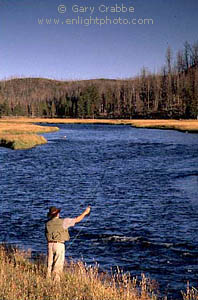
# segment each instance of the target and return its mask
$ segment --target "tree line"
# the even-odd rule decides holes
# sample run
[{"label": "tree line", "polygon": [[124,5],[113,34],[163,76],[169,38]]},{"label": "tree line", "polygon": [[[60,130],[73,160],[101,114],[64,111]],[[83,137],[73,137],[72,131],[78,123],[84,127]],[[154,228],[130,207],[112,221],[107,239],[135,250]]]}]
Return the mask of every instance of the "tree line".
[{"label": "tree line", "polygon": [[198,42],[191,45],[186,41],[182,50],[179,50],[174,58],[170,46],[166,52],[165,63],[160,72],[154,73],[149,72],[146,68],[142,69],[140,75],[133,78],[120,80],[106,79],[101,79],[74,81],[62,81],[39,78],[17,78],[0,81],[0,116],[22,116],[60,118],[65,118],[69,117],[76,118],[197,118],[198,114]]}]

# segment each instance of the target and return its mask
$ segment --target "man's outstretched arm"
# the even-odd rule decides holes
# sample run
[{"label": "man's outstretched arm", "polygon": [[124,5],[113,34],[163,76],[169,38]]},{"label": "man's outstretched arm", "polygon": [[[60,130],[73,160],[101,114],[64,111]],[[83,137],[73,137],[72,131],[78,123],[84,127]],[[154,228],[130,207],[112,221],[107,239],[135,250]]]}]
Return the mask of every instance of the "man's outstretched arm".
[{"label": "man's outstretched arm", "polygon": [[84,212],[82,214],[75,218],[75,223],[78,223],[83,220],[85,216],[89,214],[91,209],[89,205]]}]

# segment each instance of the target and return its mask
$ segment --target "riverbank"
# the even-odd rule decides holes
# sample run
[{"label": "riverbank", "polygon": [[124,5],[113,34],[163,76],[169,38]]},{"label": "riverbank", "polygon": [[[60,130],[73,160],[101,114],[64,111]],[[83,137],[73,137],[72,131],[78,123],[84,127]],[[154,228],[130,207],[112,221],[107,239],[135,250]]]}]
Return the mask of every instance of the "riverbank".
[{"label": "riverbank", "polygon": [[0,146],[7,147],[13,149],[27,149],[42,144],[47,143],[47,139],[37,134],[51,132],[59,130],[58,127],[43,126],[37,125],[34,123],[57,124],[100,124],[123,125],[130,125],[137,128],[144,128],[178,130],[183,132],[198,133],[198,120],[122,120],[114,119],[116,120],[108,119],[59,119],[29,118],[24,118],[21,117],[17,118],[4,118],[0,119]]},{"label": "riverbank", "polygon": [[39,145],[47,143],[47,140],[42,136],[38,134],[52,132],[59,130],[57,127],[46,127],[33,124],[32,123],[32,119],[28,119],[26,120],[22,118],[17,119],[15,118],[7,118],[5,119],[0,119],[0,146],[6,147],[14,150],[23,149],[28,149],[36,146]]},{"label": "riverbank", "polygon": [[[83,262],[67,263],[62,277],[60,285],[55,284],[50,280],[46,278],[46,264],[44,258],[37,260],[33,262],[30,260],[31,252],[23,252],[15,248],[2,245],[0,247],[0,299],[9,300],[25,300],[29,299],[34,300],[74,300],[133,300],[155,300],[160,299],[156,290],[156,284],[142,275],[142,279],[139,283],[136,277],[132,279],[126,274],[119,272],[115,275],[100,273],[97,266],[93,267],[87,267]],[[183,295],[183,299],[198,300],[198,294],[195,289],[188,289],[187,293]]]},{"label": "riverbank", "polygon": [[[7,120],[8,122],[25,123],[34,123],[61,124],[98,124],[121,125],[130,125],[134,127],[141,128],[164,129],[168,129],[177,130],[185,132],[191,132],[198,133],[198,120],[162,120],[144,119],[146,120],[140,119],[135,119],[131,120],[127,119],[126,120],[116,119],[69,119],[51,118],[53,119],[45,118],[7,118],[2,120]],[[1,124],[1,118],[0,120],[0,124]]]},{"label": "riverbank", "polygon": [[184,132],[194,133],[198,133],[198,120],[128,120],[130,121],[125,121],[135,127],[140,128],[163,129],[170,130],[176,130]]},{"label": "riverbank", "polygon": [[19,251],[17,249],[0,246],[0,299],[9,300],[24,300],[28,299],[47,300],[71,300],[75,299],[82,300],[131,300],[156,299],[153,292],[152,282],[143,276],[142,281],[138,284],[136,279],[131,280],[126,274],[119,273],[119,276],[112,276],[105,274],[99,274],[97,267],[86,267],[83,262],[74,263],[70,263],[65,266],[65,271],[62,276],[60,285],[55,284],[50,280],[46,278],[46,265],[44,261],[40,260],[32,262],[27,258],[31,257],[31,253]]}]

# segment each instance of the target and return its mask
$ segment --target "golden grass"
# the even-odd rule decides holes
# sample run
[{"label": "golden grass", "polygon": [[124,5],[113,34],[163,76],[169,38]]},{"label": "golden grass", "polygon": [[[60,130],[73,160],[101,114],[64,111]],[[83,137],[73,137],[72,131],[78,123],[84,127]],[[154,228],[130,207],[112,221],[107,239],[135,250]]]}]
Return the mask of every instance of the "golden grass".
[{"label": "golden grass", "polygon": [[182,131],[194,132],[198,132],[198,120],[130,120],[125,122],[127,122],[127,123],[132,125],[132,126],[144,128],[148,128],[165,129],[172,129]]},{"label": "golden grass", "polygon": [[[9,118],[7,119],[3,119],[10,122],[27,123],[43,123],[54,124],[58,123],[63,124],[73,124],[71,123],[78,124],[110,124],[114,125],[125,124],[130,125],[136,127],[148,128],[167,129],[172,129],[176,130],[194,132],[198,132],[198,120],[158,120],[147,119],[143,120],[139,119],[138,120],[132,119],[128,120],[114,119],[62,119],[58,118],[54,119],[34,118],[19,118],[11,119],[13,118]],[[1,125],[1,121],[0,119],[0,123]]]},{"label": "golden grass", "polygon": [[64,271],[60,284],[56,284],[52,281],[46,278],[46,265],[41,262],[42,261],[30,262],[27,258],[29,254],[12,248],[8,249],[4,246],[0,246],[0,299],[9,300],[62,300],[145,300],[153,300],[158,299],[153,290],[153,283],[143,275],[142,280],[139,284],[136,278],[130,279],[129,275],[120,272],[115,276],[100,275],[97,266],[93,267],[86,267],[84,263],[80,262],[67,264]]},{"label": "golden grass", "polygon": [[191,132],[198,133],[198,120],[139,120],[101,119],[59,119],[31,118],[20,117],[18,118],[8,118],[10,117],[0,119],[0,145],[8,147],[14,149],[25,149],[33,147],[37,145],[42,144],[47,142],[45,138],[41,136],[35,134],[40,133],[53,132],[59,129],[56,127],[45,127],[33,124],[33,123],[62,124],[107,124],[116,125],[123,124],[130,125],[134,127],[146,128],[167,129],[172,129],[187,132]]},{"label": "golden grass", "polygon": [[[101,274],[99,271],[97,266],[93,267],[88,267],[82,262],[73,263],[73,262],[66,264],[61,280],[60,284],[56,284],[52,281],[46,278],[46,265],[43,260],[38,260],[32,263],[28,258],[32,254],[29,252],[23,252],[19,250],[1,245],[0,248],[0,299],[7,300],[79,300],[156,300],[160,298],[156,289],[156,283],[147,278],[143,274],[140,282],[135,278],[131,278],[129,274],[125,274],[118,270],[117,275]],[[196,289],[187,287],[187,292],[182,294],[184,300],[198,300],[198,294]]]},{"label": "golden grass", "polygon": [[44,137],[33,134],[20,134],[16,135],[10,134],[4,134],[0,135],[0,145],[5,147],[10,148],[14,150],[24,149],[28,149],[34,147],[34,146],[43,144],[47,143],[47,141]]},{"label": "golden grass", "polygon": [[0,146],[9,147],[7,148],[16,149],[26,149],[34,147],[34,146],[43,144],[47,143],[47,140],[42,136],[36,134],[38,133],[45,133],[55,131],[59,129],[56,127],[46,127],[32,124],[28,122],[23,122],[22,120],[12,119],[1,119],[0,122]]},{"label": "golden grass", "polygon": [[74,118],[76,119],[68,118],[31,118],[23,117],[13,118],[5,117],[1,119],[0,120],[0,125],[2,121],[3,122],[12,123],[12,122],[19,123],[36,123],[63,124],[98,124],[113,124],[111,125],[118,124],[124,124],[125,120],[115,119],[82,119]]}]

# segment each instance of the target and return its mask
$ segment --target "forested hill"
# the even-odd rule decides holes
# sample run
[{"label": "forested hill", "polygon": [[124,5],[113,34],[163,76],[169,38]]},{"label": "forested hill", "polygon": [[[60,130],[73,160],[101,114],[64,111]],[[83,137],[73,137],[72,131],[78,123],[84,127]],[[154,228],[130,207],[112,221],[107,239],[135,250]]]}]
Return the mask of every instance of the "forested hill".
[{"label": "forested hill", "polygon": [[140,75],[130,79],[116,80],[103,79],[72,81],[62,81],[39,78],[18,78],[0,81],[0,116],[7,115],[19,116],[54,117],[97,118],[196,118],[198,114],[198,43],[191,45],[186,42],[183,49],[177,53],[176,60],[172,56],[172,50],[168,48],[166,54],[165,64],[157,74],[149,73],[144,67]]}]

